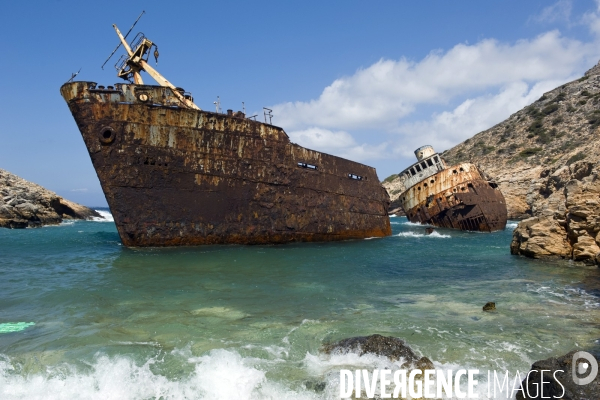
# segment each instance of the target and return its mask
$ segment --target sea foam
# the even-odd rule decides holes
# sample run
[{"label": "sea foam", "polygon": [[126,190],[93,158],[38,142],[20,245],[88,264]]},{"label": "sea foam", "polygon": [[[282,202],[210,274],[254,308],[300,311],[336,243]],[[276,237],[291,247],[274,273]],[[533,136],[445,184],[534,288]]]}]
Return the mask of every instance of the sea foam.
[{"label": "sea foam", "polygon": [[186,362],[194,365],[194,370],[185,377],[169,378],[156,372],[156,364],[162,363],[162,357],[154,357],[141,364],[126,356],[111,357],[98,354],[88,370],[82,371],[74,366],[63,364],[59,367],[47,367],[43,373],[21,374],[19,366],[15,367],[10,361],[9,357],[0,355],[0,397],[4,400],[31,399],[44,399],[57,400],[78,398],[83,399],[184,399],[201,399],[222,400],[237,399],[241,400],[284,399],[314,400],[325,398],[320,394],[301,388],[292,389],[283,384],[268,380],[264,371],[255,365],[254,359],[243,357],[234,350],[216,349],[201,357],[189,357]]},{"label": "sea foam", "polygon": [[403,237],[415,237],[419,238],[423,237],[430,238],[451,238],[451,236],[449,235],[444,234],[440,234],[436,231],[435,231],[430,234],[421,234],[410,231],[406,232],[401,232],[394,236]]},{"label": "sea foam", "polygon": [[114,219],[112,215],[109,211],[103,210],[94,210],[102,216],[100,217],[92,217],[92,221],[101,222],[114,222]]}]

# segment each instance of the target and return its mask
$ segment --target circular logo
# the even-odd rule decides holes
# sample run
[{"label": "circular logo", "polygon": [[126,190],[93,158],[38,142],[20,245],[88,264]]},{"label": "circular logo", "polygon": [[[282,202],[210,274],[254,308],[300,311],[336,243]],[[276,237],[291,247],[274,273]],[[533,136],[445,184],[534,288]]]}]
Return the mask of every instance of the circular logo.
[{"label": "circular logo", "polygon": [[[585,385],[591,383],[595,379],[598,374],[598,365],[597,361],[593,355],[584,351],[580,351],[573,354],[572,363],[572,375],[574,383],[578,385]],[[583,378],[578,377],[581,375],[586,375],[584,374],[589,374]],[[586,362],[577,362],[581,359],[588,361]]]}]

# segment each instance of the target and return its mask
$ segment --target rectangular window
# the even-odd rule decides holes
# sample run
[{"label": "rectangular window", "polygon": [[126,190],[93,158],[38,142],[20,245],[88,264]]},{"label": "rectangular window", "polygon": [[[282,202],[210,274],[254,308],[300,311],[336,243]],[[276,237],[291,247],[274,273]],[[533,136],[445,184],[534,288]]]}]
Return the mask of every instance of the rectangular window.
[{"label": "rectangular window", "polygon": [[421,165],[424,170],[427,169],[427,165],[424,161],[420,163],[422,164]]},{"label": "rectangular window", "polygon": [[436,156],[433,157],[433,158],[435,162],[435,163],[439,163],[438,157]]},{"label": "rectangular window", "polygon": [[428,165],[431,166],[433,166],[433,163],[431,159],[428,159],[426,160]]},{"label": "rectangular window", "polygon": [[416,173],[414,169],[415,168],[410,168],[411,175],[413,175],[413,177]]},{"label": "rectangular window", "polygon": [[417,172],[421,172],[421,169],[419,165],[417,164],[416,163],[415,168],[417,171]]},{"label": "rectangular window", "polygon": [[362,180],[363,178],[364,177],[355,174],[349,173],[348,176],[351,179],[358,180]]},{"label": "rectangular window", "polygon": [[316,165],[313,165],[302,162],[299,162],[297,163],[298,167],[304,168],[312,170],[316,170],[318,169]]}]

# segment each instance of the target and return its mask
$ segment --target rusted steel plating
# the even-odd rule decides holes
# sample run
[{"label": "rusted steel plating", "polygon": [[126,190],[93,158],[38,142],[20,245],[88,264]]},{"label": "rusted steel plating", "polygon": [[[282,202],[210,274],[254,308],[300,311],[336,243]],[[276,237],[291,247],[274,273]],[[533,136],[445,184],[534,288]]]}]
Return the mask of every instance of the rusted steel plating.
[{"label": "rusted steel plating", "polygon": [[431,146],[423,146],[415,151],[418,161],[399,174],[404,185],[405,190],[400,194],[400,203],[408,218],[412,222],[457,229],[476,231],[494,231],[504,229],[507,221],[506,203],[502,194],[495,183],[484,178],[482,174],[476,166],[470,163],[462,163],[449,168]]},{"label": "rusted steel plating", "polygon": [[374,168],[293,144],[281,128],[246,118],[242,112],[225,114],[208,112],[187,107],[171,87],[128,84],[120,84],[106,88],[91,82],[73,82],[61,86],[61,93],[68,105],[80,130],[110,207],[121,239],[126,246],[164,246],[221,243],[281,243],[293,241],[326,241],[385,236],[392,234],[388,213],[389,197],[379,181]]}]

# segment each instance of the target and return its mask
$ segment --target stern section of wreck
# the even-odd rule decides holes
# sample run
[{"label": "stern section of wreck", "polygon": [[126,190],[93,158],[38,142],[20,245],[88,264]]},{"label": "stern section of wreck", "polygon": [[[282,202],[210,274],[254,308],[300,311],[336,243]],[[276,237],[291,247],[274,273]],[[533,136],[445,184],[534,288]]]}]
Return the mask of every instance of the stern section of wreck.
[{"label": "stern section of wreck", "polygon": [[180,102],[169,87],[127,84],[104,87],[92,82],[72,82],[61,86],[61,93],[72,113],[84,140],[113,216],[121,239],[126,246],[163,246],[226,243],[254,244],[299,241],[326,241],[387,236],[392,234],[388,215],[389,197],[379,181],[374,168],[292,144],[282,128],[247,119],[241,112],[224,114],[179,107]]},{"label": "stern section of wreck", "polygon": [[[434,226],[472,231],[495,231],[504,229],[507,221],[507,211],[504,197],[496,184],[484,178],[479,170],[473,163],[463,163],[450,167],[446,167],[441,160],[441,165],[423,168],[426,178],[414,183],[400,195],[400,201],[408,219],[413,223],[429,224]],[[430,173],[425,173],[430,169]]]}]

